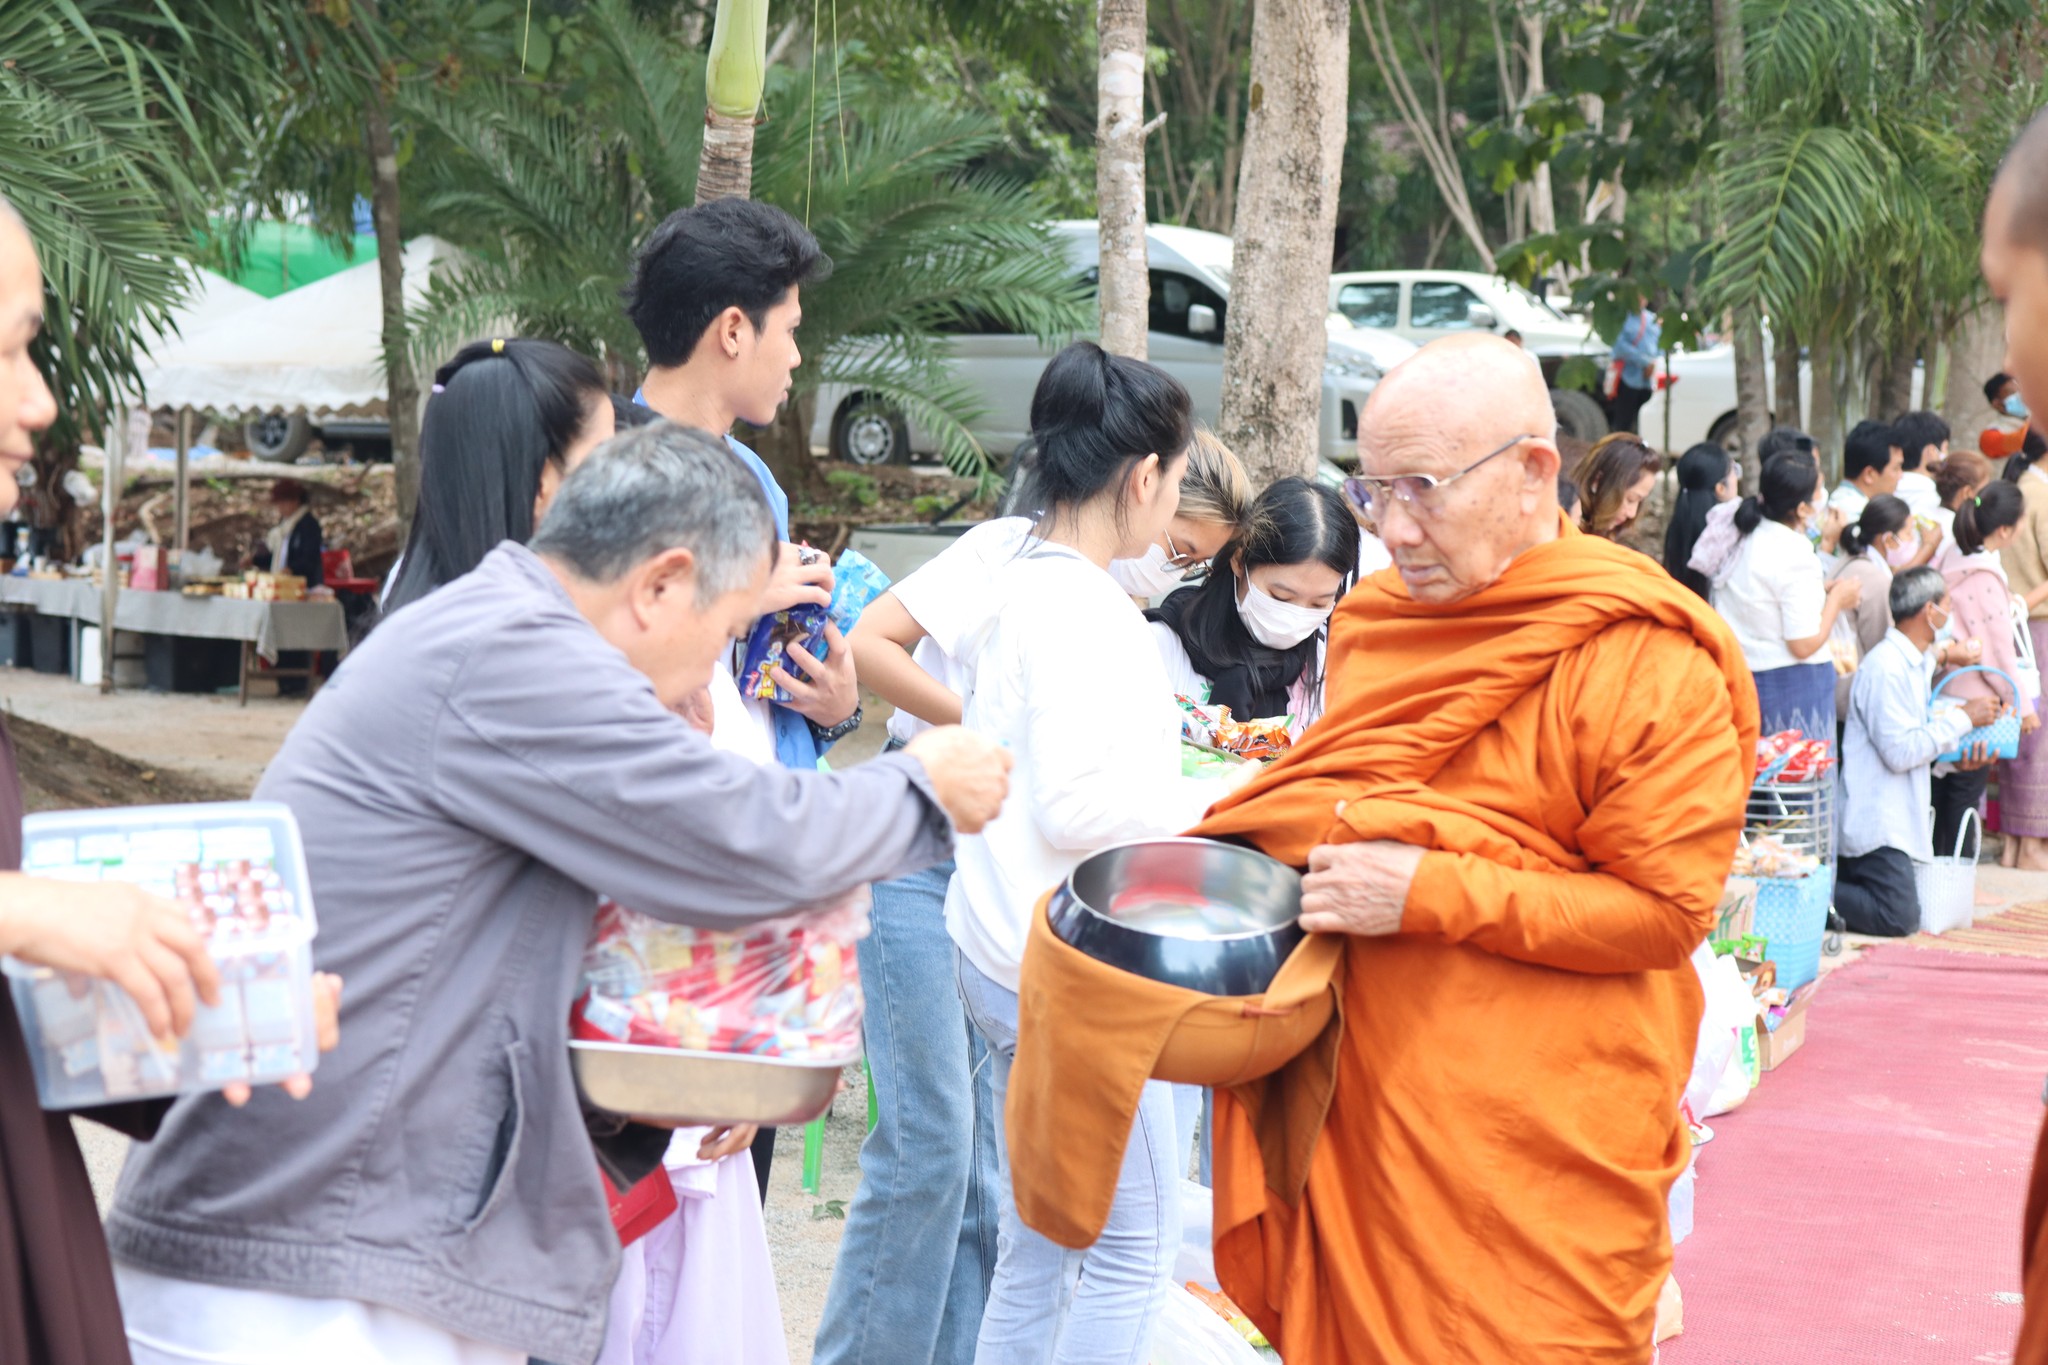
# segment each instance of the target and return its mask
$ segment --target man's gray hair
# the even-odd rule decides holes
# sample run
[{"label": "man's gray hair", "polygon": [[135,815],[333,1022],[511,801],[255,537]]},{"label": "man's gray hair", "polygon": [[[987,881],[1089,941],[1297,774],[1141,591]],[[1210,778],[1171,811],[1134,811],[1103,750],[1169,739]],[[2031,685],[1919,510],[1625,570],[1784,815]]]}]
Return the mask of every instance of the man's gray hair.
[{"label": "man's gray hair", "polygon": [[561,485],[529,547],[536,553],[560,561],[588,582],[611,584],[648,559],[679,547],[694,554],[698,605],[747,585],[777,543],[774,517],[758,481],[721,439],[664,419],[620,434],[597,448]]},{"label": "man's gray hair", "polygon": [[1889,591],[1889,608],[1894,621],[1903,622],[1917,615],[1930,605],[1946,596],[1948,591],[1946,580],[1941,572],[1925,566],[1900,571],[1893,579]]}]

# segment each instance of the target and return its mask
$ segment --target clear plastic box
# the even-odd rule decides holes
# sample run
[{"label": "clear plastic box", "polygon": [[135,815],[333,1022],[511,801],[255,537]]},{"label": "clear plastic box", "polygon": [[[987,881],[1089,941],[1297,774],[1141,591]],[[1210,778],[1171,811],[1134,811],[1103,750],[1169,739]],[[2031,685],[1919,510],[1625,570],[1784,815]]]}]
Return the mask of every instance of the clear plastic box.
[{"label": "clear plastic box", "polygon": [[66,1109],[114,1101],[217,1090],[232,1082],[269,1083],[315,1069],[317,1051],[311,984],[311,946],[316,924],[300,833],[290,809],[279,803],[237,802],[33,814],[24,820],[24,873],[57,880],[131,882],[188,907],[221,971],[219,1006],[201,1007],[187,1036],[167,1046],[152,1038],[132,997],[115,985],[0,958],[23,1024],[43,1108]]}]

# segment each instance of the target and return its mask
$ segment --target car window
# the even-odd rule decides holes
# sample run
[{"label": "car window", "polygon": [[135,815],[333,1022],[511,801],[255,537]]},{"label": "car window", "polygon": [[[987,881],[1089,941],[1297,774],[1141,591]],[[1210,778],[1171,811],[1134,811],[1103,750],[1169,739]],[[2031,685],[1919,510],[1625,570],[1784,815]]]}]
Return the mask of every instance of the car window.
[{"label": "car window", "polygon": [[1216,329],[1196,339],[1222,344],[1227,304],[1223,297],[1199,280],[1173,272],[1155,270],[1150,272],[1149,330],[1183,337],[1192,336],[1188,324],[1189,308],[1198,305],[1205,306],[1215,311]]},{"label": "car window", "polygon": [[1410,308],[1410,326],[1419,329],[1459,330],[1469,328],[1468,314],[1470,307],[1482,301],[1469,289],[1454,282],[1415,282],[1411,287]]},{"label": "car window", "polygon": [[1336,309],[1356,326],[1392,328],[1398,325],[1399,283],[1351,283],[1340,287]]}]

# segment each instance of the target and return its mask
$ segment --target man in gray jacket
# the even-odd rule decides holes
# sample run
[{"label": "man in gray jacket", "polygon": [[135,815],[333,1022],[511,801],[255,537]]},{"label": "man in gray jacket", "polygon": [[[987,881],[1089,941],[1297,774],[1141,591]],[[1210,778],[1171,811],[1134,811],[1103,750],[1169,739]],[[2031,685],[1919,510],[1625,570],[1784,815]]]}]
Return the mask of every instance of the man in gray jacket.
[{"label": "man in gray jacket", "polygon": [[256,793],[291,805],[305,836],[319,923],[315,960],[348,982],[340,1047],[324,1059],[310,1100],[263,1094],[231,1120],[217,1095],[186,1098],[130,1160],[108,1225],[133,1341],[199,1357],[319,1364],[409,1358],[424,1334],[441,1359],[590,1361],[598,1352],[618,1251],[565,1047],[566,1023],[598,890],[658,918],[710,927],[738,926],[942,861],[1001,806],[1009,756],[955,727],[842,774],[797,773],[721,753],[670,711],[709,682],[715,661],[756,613],[776,545],[770,510],[752,476],[705,434],[662,422],[615,439],[566,480],[531,548],[501,544],[477,570],[386,621],[309,706]]}]

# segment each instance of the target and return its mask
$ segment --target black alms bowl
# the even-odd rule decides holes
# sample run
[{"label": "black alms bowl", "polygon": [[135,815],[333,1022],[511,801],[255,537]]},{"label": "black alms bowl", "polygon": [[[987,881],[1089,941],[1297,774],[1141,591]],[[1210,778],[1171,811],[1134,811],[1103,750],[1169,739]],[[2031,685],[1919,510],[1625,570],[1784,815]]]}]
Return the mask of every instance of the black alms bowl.
[{"label": "black alms bowl", "polygon": [[1050,927],[1060,938],[1095,960],[1161,983],[1219,996],[1262,994],[1304,935],[1296,922],[1300,911],[1300,875],[1293,869],[1253,849],[1201,838],[1164,838],[1117,845],[1086,858],[1054,892],[1047,907]]}]

